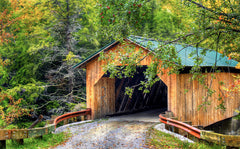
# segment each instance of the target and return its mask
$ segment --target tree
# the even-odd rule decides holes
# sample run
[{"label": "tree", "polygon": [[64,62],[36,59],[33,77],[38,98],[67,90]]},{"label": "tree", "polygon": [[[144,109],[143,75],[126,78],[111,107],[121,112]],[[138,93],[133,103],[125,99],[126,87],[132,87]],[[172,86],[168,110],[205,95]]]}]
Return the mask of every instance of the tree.
[{"label": "tree", "polygon": [[[27,0],[14,0],[10,1],[5,1],[6,5],[2,5],[0,13],[6,14],[1,16],[2,18],[2,22],[1,26],[2,28],[1,32],[11,35],[12,36],[1,36],[2,42],[0,40],[0,53],[2,66],[0,66],[0,69],[3,70],[0,75],[1,95],[4,95],[3,101],[3,111],[13,104],[17,110],[17,107],[28,110],[33,109],[37,106],[37,101],[39,94],[43,91],[42,82],[37,81],[37,72],[42,56],[39,50],[46,46],[49,39],[48,34],[44,28],[44,24],[42,23],[46,18],[46,14],[40,9],[45,9],[40,5],[40,1],[30,2]],[[8,115],[5,115],[5,118],[11,115],[11,110],[9,110]],[[33,110],[32,115],[34,118],[35,113]],[[12,110],[12,115],[14,113]]]},{"label": "tree", "polygon": [[[95,10],[89,5],[93,5],[96,1],[88,1],[84,0],[80,1],[76,0],[56,0],[52,1],[48,1],[48,7],[53,15],[52,22],[49,26],[49,31],[53,39],[52,46],[44,50],[45,56],[43,64],[39,70],[43,74],[41,78],[46,84],[45,86],[45,90],[41,97],[41,100],[44,106],[40,106],[43,108],[50,114],[55,113],[59,114],[71,110],[76,104],[85,100],[85,95],[84,90],[85,82],[84,71],[80,70],[74,71],[72,68],[73,64],[84,58],[86,51],[87,53],[86,47],[94,48],[98,43],[97,39],[93,36],[92,36],[96,29],[95,20],[91,17],[95,14],[94,12]],[[89,47],[89,43],[95,43]]]},{"label": "tree", "polygon": [[[26,115],[29,115],[30,109],[24,108],[21,107],[21,101],[24,99],[20,98],[18,100],[14,99],[11,95],[4,91],[2,87],[0,87],[0,115],[1,113],[0,122],[0,128],[2,129],[6,127],[10,124],[15,121],[20,117],[22,117]],[[0,83],[5,81],[8,78],[8,74],[6,70],[6,67],[9,63],[10,62],[6,60],[4,61],[0,58],[0,78]]]}]

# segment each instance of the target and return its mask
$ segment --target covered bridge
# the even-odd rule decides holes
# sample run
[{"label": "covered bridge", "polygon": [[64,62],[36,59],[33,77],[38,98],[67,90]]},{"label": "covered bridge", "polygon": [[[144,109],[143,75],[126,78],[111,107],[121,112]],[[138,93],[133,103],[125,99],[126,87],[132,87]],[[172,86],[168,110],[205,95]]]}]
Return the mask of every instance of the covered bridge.
[{"label": "covered bridge", "polygon": [[[122,45],[119,41],[115,41],[101,49],[80,63],[74,66],[74,68],[86,68],[86,97],[87,107],[92,109],[91,119],[101,118],[107,115],[135,111],[150,108],[165,108],[169,111],[171,111],[182,121],[192,121],[192,125],[199,125],[206,126],[213,123],[233,116],[235,109],[240,108],[240,102],[238,93],[234,93],[230,98],[225,97],[226,91],[222,88],[233,83],[234,79],[233,75],[239,74],[239,69],[236,69],[237,61],[231,60],[214,51],[208,50],[206,56],[201,55],[202,48],[198,48],[198,56],[205,58],[201,66],[203,70],[210,70],[215,64],[215,60],[217,60],[218,73],[214,73],[214,80],[211,73],[202,73],[206,75],[205,82],[206,87],[211,85],[215,92],[207,100],[203,98],[207,95],[207,89],[196,80],[191,79],[193,75],[189,73],[190,68],[194,65],[194,59],[188,55],[197,48],[191,47],[183,48],[183,46],[179,44],[174,45],[182,62],[185,67],[179,74],[173,74],[169,75],[166,73],[157,75],[161,78],[161,81],[155,83],[148,94],[144,94],[137,90],[134,90],[132,98],[130,98],[124,94],[125,87],[137,84],[145,78],[143,72],[153,59],[151,55],[146,56],[140,63],[143,67],[137,69],[138,73],[133,78],[113,79],[104,71],[102,67],[105,63],[103,60],[99,60],[99,55],[103,50],[104,54],[118,52],[121,50]],[[158,42],[153,40],[132,36],[125,40],[127,43],[135,46],[135,50],[143,49],[143,56],[158,46]],[[207,101],[210,101],[210,105],[207,105],[205,110],[202,109],[198,110],[200,105]],[[227,108],[225,112],[217,108],[221,104]],[[149,42],[151,43],[151,48],[146,48]],[[163,72],[169,72],[166,68]]]}]

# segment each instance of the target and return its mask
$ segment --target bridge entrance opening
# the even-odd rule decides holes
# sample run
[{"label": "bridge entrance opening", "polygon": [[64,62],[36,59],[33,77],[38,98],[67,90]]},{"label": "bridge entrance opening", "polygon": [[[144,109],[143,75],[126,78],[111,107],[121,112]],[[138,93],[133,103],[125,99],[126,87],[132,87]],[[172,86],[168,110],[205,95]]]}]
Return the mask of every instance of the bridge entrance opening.
[{"label": "bridge entrance opening", "polygon": [[[136,73],[133,78],[129,77],[128,77],[121,79],[115,79],[115,114],[113,115],[120,114],[125,114],[143,111],[155,109],[158,109],[167,110],[168,105],[167,95],[168,89],[164,82],[160,80],[155,83],[150,89],[149,87],[149,93],[143,93],[143,90],[139,90],[141,81],[146,81],[145,77],[144,72],[147,68],[147,66],[142,66],[144,67],[138,67]],[[126,87],[132,87],[133,89],[132,97],[126,94]]]}]

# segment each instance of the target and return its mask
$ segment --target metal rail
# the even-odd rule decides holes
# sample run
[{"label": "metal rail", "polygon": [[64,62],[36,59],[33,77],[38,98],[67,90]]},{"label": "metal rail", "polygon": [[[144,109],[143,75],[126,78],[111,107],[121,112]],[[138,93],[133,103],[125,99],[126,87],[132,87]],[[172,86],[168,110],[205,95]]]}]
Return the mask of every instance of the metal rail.
[{"label": "metal rail", "polygon": [[59,122],[60,124],[60,122],[65,120],[68,119],[75,117],[80,116],[90,115],[91,114],[91,110],[89,107],[88,109],[80,111],[68,113],[62,115],[57,117],[57,119],[56,117],[53,124],[55,125],[55,128]]},{"label": "metal rail", "polygon": [[196,137],[200,139],[201,138],[200,133],[201,135],[201,130],[198,129],[192,126],[182,122],[176,120],[172,120],[174,119],[164,117],[161,113],[159,116],[160,118],[159,120],[164,123],[168,125],[170,125],[181,129]]}]

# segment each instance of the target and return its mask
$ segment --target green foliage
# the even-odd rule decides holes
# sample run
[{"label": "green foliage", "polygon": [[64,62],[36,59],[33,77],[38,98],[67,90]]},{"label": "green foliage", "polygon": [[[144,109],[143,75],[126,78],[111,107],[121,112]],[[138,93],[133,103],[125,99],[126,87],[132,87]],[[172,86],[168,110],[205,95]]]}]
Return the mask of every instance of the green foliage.
[{"label": "green foliage", "polygon": [[154,12],[153,26],[153,31],[147,34],[151,34],[147,36],[151,37],[155,37],[159,39],[165,40],[169,39],[173,39],[177,33],[184,29],[185,26],[183,22],[181,17],[173,13],[168,9],[164,9],[162,8],[163,4],[159,4]]},{"label": "green foliage", "polygon": [[7,92],[11,95],[16,98],[24,98],[25,100],[25,104],[32,104],[34,103],[36,98],[38,98],[40,93],[45,89],[39,85],[43,84],[40,82],[36,82],[34,83],[29,83],[24,85],[18,84],[20,85],[13,87],[15,88],[7,89],[6,92]]},{"label": "green foliage", "polygon": [[8,74],[6,66],[8,65],[8,60],[3,60],[0,56],[0,85],[1,85],[0,89],[1,89],[3,84],[8,81],[9,74]]},{"label": "green foliage", "polygon": [[102,31],[105,37],[108,38],[120,39],[128,37],[132,32],[140,32],[144,27],[151,15],[151,2],[142,0],[134,1],[136,0],[130,0],[132,1],[126,0],[116,0],[118,1],[101,0],[97,7],[99,7],[99,14],[98,16],[100,19],[102,27]]},{"label": "green foliage", "polygon": [[125,95],[128,95],[130,99],[131,97],[132,99],[132,93],[133,95],[134,88],[126,87],[125,90]]},{"label": "green foliage", "polygon": [[10,4],[8,0],[1,0],[0,3],[0,12],[2,12],[6,9],[9,8]]},{"label": "green foliage", "polygon": [[49,102],[46,106],[46,110],[49,111],[49,110],[58,108],[60,105],[58,101],[53,101]]},{"label": "green foliage", "polygon": [[99,43],[101,39],[99,39],[97,33],[99,29],[99,20],[97,14],[98,16],[98,9],[96,8],[97,2],[98,1],[92,0],[81,0],[80,5],[81,9],[81,13],[80,11],[81,17],[78,22],[82,25],[82,28],[80,29],[75,33],[74,34],[75,37],[77,37],[79,43],[78,44],[85,47],[88,46],[89,51],[88,49],[86,52],[82,52],[81,55],[92,54],[89,52],[93,52],[93,51],[89,49],[95,48],[94,49],[101,43]]},{"label": "green foliage", "polygon": [[17,120],[21,117],[28,115],[29,115],[30,110],[26,108],[24,108],[20,106],[22,99],[22,98],[16,100],[10,95],[5,93],[1,93],[0,91],[0,112],[1,116],[0,117],[0,121],[1,123],[0,128],[5,128],[10,124]]}]

